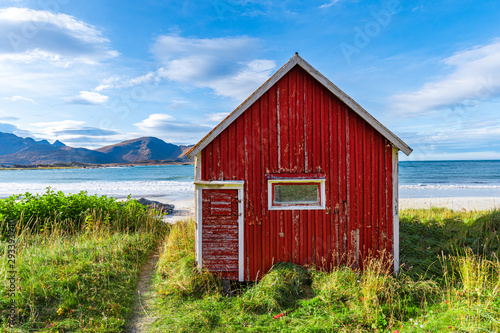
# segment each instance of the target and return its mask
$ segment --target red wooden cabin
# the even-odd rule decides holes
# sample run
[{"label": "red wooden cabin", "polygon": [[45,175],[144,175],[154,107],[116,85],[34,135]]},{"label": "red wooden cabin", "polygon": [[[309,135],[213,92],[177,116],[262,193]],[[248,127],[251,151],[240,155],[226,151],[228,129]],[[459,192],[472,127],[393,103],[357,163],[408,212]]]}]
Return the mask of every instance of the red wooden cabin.
[{"label": "red wooden cabin", "polygon": [[276,262],[291,262],[301,265],[314,265],[327,270],[336,265],[348,262],[360,266],[364,257],[384,251],[393,255],[395,270],[399,265],[398,169],[398,150],[410,155],[412,149],[297,54],[199,142],[187,155],[195,160],[196,233],[196,254],[199,267],[221,273],[228,278],[246,281],[260,279]]}]

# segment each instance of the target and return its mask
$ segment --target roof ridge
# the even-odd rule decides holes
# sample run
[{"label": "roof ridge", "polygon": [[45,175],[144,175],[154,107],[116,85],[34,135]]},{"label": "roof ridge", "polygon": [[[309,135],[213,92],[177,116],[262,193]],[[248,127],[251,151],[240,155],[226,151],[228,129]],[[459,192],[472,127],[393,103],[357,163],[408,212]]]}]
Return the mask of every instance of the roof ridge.
[{"label": "roof ridge", "polygon": [[396,147],[407,155],[411,154],[412,150],[409,146],[387,128],[383,125],[356,102],[311,65],[306,61],[296,52],[292,58],[279,69],[244,101],[202,139],[185,154],[190,158],[193,158],[211,142],[216,137],[234,121],[265,93],[278,81],[297,64],[313,77],[373,127]]}]

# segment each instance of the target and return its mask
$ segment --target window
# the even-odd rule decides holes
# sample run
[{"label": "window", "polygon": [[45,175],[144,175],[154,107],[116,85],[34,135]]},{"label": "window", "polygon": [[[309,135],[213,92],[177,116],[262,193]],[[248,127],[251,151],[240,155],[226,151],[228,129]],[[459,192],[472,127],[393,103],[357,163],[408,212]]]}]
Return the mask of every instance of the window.
[{"label": "window", "polygon": [[273,210],[325,209],[325,183],[324,174],[322,179],[315,174],[303,174],[298,175],[268,175],[268,209]]}]

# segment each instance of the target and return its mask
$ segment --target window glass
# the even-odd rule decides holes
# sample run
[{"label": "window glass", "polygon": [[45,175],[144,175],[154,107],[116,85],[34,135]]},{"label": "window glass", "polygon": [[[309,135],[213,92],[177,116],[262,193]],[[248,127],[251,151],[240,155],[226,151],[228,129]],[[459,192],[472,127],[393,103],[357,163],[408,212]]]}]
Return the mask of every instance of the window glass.
[{"label": "window glass", "polygon": [[320,200],[319,191],[319,184],[290,184],[274,184],[274,204],[319,204]]}]

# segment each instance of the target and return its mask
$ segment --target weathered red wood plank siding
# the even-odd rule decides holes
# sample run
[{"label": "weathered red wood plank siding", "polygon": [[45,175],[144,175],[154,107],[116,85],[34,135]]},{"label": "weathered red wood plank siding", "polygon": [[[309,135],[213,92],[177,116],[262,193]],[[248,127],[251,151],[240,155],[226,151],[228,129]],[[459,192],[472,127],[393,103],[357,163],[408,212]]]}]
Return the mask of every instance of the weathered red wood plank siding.
[{"label": "weathered red wood plank siding", "polygon": [[[296,66],[283,77],[216,138],[202,150],[202,180],[244,180],[245,212],[245,280],[259,279],[275,262],[288,261],[303,265],[313,264],[328,269],[333,265],[349,263],[361,268],[363,258],[370,253],[376,254],[380,251],[392,252],[392,148],[388,140],[300,67]],[[266,173],[324,173],[326,177],[326,210],[267,210],[267,182]]]},{"label": "weathered red wood plank siding", "polygon": [[203,240],[202,247],[202,254],[204,261],[204,267],[213,272],[218,272],[224,277],[238,279],[238,190],[222,190],[218,189],[216,190],[204,190],[202,197],[202,209],[204,218],[203,223],[202,236]]}]

